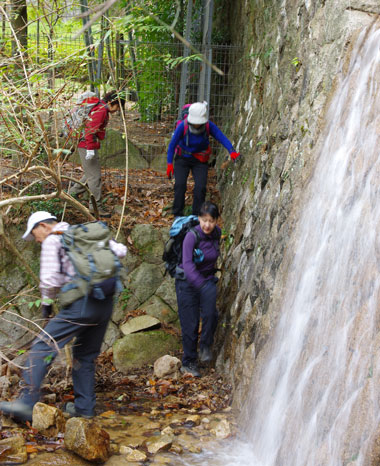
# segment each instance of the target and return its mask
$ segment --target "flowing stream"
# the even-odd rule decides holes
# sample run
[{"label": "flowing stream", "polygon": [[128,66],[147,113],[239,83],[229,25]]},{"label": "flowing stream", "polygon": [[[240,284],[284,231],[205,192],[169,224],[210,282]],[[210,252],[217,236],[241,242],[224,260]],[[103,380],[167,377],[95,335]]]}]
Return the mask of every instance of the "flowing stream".
[{"label": "flowing stream", "polygon": [[257,362],[252,390],[244,412],[245,442],[238,441],[198,459],[193,458],[185,464],[208,464],[246,466],[315,466],[368,465],[375,437],[379,438],[380,406],[380,150],[380,30],[362,31],[354,49],[348,71],[340,83],[327,113],[326,125],[320,141],[313,175],[305,191],[291,248],[287,253],[292,258],[277,326]]}]

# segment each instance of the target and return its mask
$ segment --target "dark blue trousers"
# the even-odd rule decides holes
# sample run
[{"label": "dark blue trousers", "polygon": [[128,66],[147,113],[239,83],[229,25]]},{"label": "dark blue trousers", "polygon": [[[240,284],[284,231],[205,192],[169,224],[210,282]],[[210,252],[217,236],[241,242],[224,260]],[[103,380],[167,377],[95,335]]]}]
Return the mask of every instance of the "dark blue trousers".
[{"label": "dark blue trousers", "polygon": [[208,164],[201,162],[194,157],[177,156],[175,160],[174,169],[175,182],[174,191],[174,199],[172,213],[173,211],[174,216],[182,216],[185,203],[185,197],[187,186],[187,180],[191,170],[194,180],[194,186],[192,212],[193,215],[198,215],[201,207],[205,199],[208,173]]},{"label": "dark blue trousers", "polygon": [[40,387],[48,368],[60,349],[75,337],[75,341],[73,345],[73,361],[72,374],[74,390],[76,411],[81,414],[94,415],[95,399],[95,360],[99,354],[103,340],[113,309],[113,296],[109,296],[102,300],[97,300],[90,297],[79,299],[66,308],[62,309],[57,315],[49,321],[44,330],[36,339],[28,355],[27,366],[23,373],[25,386],[19,399],[32,407],[40,398]]},{"label": "dark blue trousers", "polygon": [[218,315],[216,307],[216,298],[217,292],[216,283],[212,277],[199,291],[185,280],[176,279],[176,290],[178,309],[182,333],[183,356],[182,363],[185,367],[190,363],[196,363],[198,358],[197,348],[200,318],[202,318],[202,327],[200,341],[200,348],[212,345],[218,319]]}]

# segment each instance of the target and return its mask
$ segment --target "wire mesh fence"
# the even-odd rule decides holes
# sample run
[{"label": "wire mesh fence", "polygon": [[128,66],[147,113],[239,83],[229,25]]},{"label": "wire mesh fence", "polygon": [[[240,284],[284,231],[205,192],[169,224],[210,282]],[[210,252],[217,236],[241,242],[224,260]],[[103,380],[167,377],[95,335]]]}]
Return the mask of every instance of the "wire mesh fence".
[{"label": "wire mesh fence", "polygon": [[[29,60],[38,65],[50,65],[42,73],[46,74],[47,86],[53,90],[57,90],[64,84],[72,92],[80,92],[89,88],[87,68],[78,64],[85,65],[87,60],[101,61],[102,67],[98,82],[93,82],[92,86],[105,89],[115,85],[124,90],[127,101],[125,113],[129,143],[129,167],[134,168],[147,168],[164,171],[166,166],[166,152],[179,112],[180,102],[189,103],[204,99],[208,99],[210,119],[219,126],[223,127],[229,114],[239,62],[241,58],[241,48],[227,45],[212,45],[202,50],[202,45],[196,45],[221,72],[220,74],[214,70],[208,73],[207,83],[203,83],[207,90],[206,95],[202,96],[202,86],[201,77],[208,66],[202,59],[199,53],[184,54],[183,43],[159,43],[118,40],[111,35],[103,48],[102,56],[99,55],[99,46],[93,57],[86,56],[83,39],[63,34],[58,39],[42,33],[29,35],[27,53]],[[102,144],[102,162],[104,167],[125,168],[125,137],[122,119],[113,117],[111,121],[106,139]],[[0,45],[0,57],[12,55],[12,38],[3,35]]]},{"label": "wire mesh fence", "polygon": [[[128,97],[136,102],[129,103],[127,115],[128,129],[128,135],[132,143],[141,154],[142,159],[139,167],[148,166],[149,168],[164,169],[166,165],[166,149],[178,118],[180,102],[189,103],[204,99],[200,98],[201,86],[201,74],[207,66],[201,58],[200,54],[192,54],[187,59],[183,58],[183,44],[124,42],[123,69]],[[208,96],[203,97],[208,100],[210,119],[222,128],[230,111],[230,107],[234,93],[233,85],[237,82],[234,78],[238,68],[237,64],[241,57],[240,48],[226,45],[212,45],[205,53],[210,60],[222,73],[212,70],[209,74],[209,81],[206,86],[209,90]],[[181,97],[181,76],[185,81],[184,93]],[[194,45],[196,49],[201,50],[201,45]],[[187,68],[183,77],[183,67]]]}]

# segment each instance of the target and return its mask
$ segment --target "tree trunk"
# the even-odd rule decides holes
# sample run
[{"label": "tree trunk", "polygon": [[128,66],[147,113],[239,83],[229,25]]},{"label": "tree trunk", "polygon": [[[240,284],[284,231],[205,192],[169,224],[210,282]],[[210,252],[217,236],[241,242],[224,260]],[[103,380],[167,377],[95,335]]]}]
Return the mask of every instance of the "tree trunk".
[{"label": "tree trunk", "polygon": [[[15,32],[17,38],[23,50],[27,51],[27,25],[28,21],[27,10],[27,0],[13,0],[11,3],[12,14],[11,15],[11,24]],[[12,54],[14,55],[18,53],[16,42],[12,39]]]}]

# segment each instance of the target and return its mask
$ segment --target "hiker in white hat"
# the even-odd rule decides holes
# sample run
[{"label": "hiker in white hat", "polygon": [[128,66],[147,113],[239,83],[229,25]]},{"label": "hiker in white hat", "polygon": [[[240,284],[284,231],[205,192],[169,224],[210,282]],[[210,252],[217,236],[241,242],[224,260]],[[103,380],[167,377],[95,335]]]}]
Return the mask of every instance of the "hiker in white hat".
[{"label": "hiker in white hat", "polygon": [[[71,225],[65,222],[58,222],[55,216],[45,211],[37,211],[29,217],[23,239],[36,241],[41,244],[40,271],[41,311],[43,318],[49,319],[44,329],[36,338],[29,352],[23,375],[23,388],[17,400],[0,402],[0,412],[22,421],[31,421],[34,404],[38,402],[41,396],[40,388],[47,370],[61,348],[74,338],[77,338],[72,348],[73,356],[72,374],[75,402],[68,402],[64,409],[69,415],[90,418],[94,416],[95,398],[95,360],[99,353],[113,308],[116,289],[116,280],[113,276],[107,280],[102,281],[96,286],[104,291],[102,295],[95,294],[93,287],[84,295],[79,295],[72,299],[69,304],[62,305],[57,315],[53,316],[52,302],[66,285],[67,290],[75,288],[76,275],[74,266],[61,240]],[[127,247],[110,239],[108,248],[119,258],[126,256]],[[86,225],[77,225],[78,229],[85,230]]]},{"label": "hiker in white hat", "polygon": [[[236,152],[231,142],[215,124],[208,119],[208,113],[207,102],[195,102],[189,107],[187,116],[178,125],[169,144],[167,156],[167,175],[170,179],[173,174],[175,176],[174,195],[173,207],[172,211],[175,217],[183,215],[188,176],[191,170],[195,183],[193,195],[192,215],[198,215],[201,206],[205,200],[208,170],[208,161],[210,157],[211,151],[209,139],[210,135],[223,145],[228,151],[232,160],[235,161],[241,154]],[[175,162],[173,167],[173,158]]]}]

